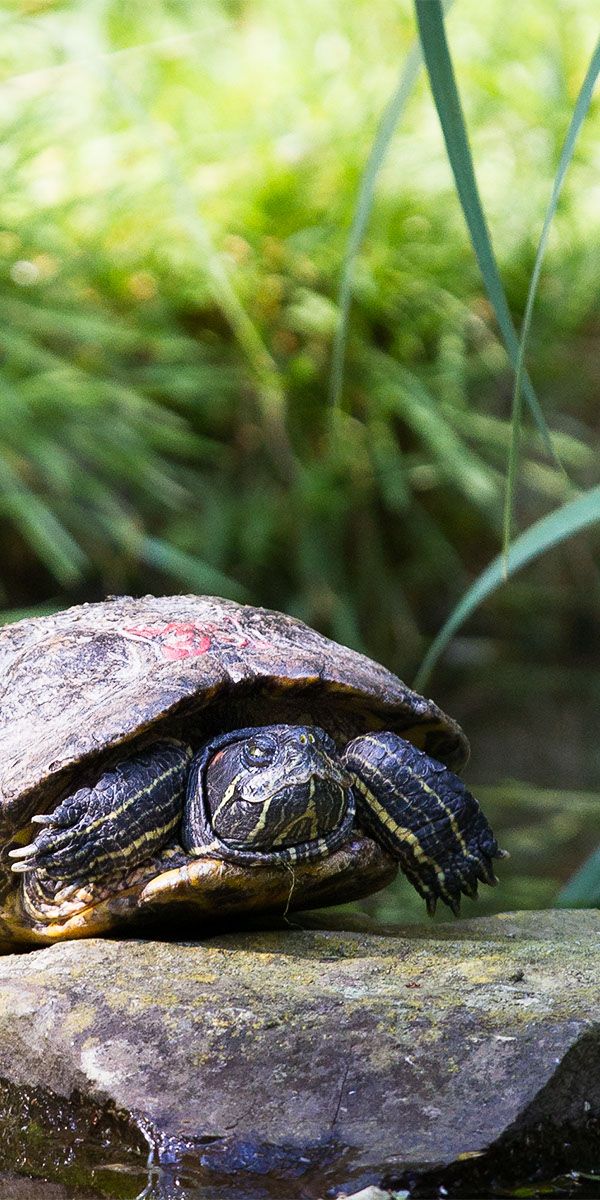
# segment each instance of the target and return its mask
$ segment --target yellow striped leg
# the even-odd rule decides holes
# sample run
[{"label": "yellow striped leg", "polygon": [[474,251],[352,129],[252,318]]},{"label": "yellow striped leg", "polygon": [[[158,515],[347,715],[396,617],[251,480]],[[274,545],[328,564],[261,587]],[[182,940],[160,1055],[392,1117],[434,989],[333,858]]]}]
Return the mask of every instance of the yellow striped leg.
[{"label": "yellow striped leg", "polygon": [[348,744],[341,758],[353,775],[359,823],[398,858],[402,869],[416,889],[424,897],[429,912],[433,913],[439,898],[458,915],[461,892],[476,897],[478,880],[492,885],[496,882],[491,859],[504,856],[478,803],[454,773],[394,733],[380,732],[358,737]]},{"label": "yellow striped leg", "polygon": [[39,871],[49,878],[83,884],[124,869],[137,867],[173,838],[181,820],[191,749],[173,739],[157,743],[105,770],[92,787],[84,787],[65,798],[52,813],[32,817],[32,822],[43,827],[31,844],[11,851],[13,872]]}]

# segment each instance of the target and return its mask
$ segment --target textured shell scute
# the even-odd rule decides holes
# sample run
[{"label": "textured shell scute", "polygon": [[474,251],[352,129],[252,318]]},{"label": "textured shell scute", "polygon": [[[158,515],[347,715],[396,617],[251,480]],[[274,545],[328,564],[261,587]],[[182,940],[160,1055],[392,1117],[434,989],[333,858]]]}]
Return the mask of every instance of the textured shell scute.
[{"label": "textured shell scute", "polygon": [[0,805],[6,819],[20,814],[20,798],[77,762],[129,739],[180,706],[230,686],[262,679],[291,683],[317,681],[364,696],[365,705],[400,713],[402,720],[435,721],[460,743],[460,730],[435,705],[410,691],[396,676],[364,656],[335,643],[290,616],[217,598],[192,596],[120,597],[93,604],[84,604],[50,616],[26,620],[0,629]]}]

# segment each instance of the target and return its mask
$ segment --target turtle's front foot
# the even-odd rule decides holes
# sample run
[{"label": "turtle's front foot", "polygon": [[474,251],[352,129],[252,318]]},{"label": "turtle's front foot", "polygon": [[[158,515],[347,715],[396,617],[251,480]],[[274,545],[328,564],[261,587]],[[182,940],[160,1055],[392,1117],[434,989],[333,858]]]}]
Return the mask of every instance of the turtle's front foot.
[{"label": "turtle's front foot", "polygon": [[505,857],[478,803],[458,777],[447,768],[394,733],[384,732],[364,735],[353,740],[346,748],[342,759],[354,776],[359,823],[398,858],[402,869],[424,900],[431,915],[439,898],[458,916],[461,894],[476,898],[478,881],[493,885],[497,882],[493,869],[493,859]]},{"label": "turtle's front foot", "polygon": [[135,867],[161,848],[172,837],[181,818],[191,751],[181,743],[165,740],[127,758],[102,774],[93,787],[81,789],[66,797],[52,813],[33,817],[31,821],[43,827],[31,844],[11,850],[13,872],[39,871],[48,877],[76,884],[86,883],[121,870]]}]

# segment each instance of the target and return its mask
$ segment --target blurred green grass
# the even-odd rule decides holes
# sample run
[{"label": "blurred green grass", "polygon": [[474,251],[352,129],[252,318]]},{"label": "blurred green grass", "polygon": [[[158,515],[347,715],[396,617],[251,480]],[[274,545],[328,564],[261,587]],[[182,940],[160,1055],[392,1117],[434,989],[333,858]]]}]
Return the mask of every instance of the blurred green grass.
[{"label": "blurred green grass", "polygon": [[[339,283],[359,182],[377,127],[416,31],[410,3],[231,0],[138,2],[13,0],[0,13],[0,391],[0,601],[5,619],[113,592],[212,591],[290,611],[411,677],[429,640],[473,577],[499,551],[503,485],[510,436],[512,377],[468,241],[430,95],[420,79],[379,175],[372,216],[355,268],[342,411],[331,417],[326,404]],[[513,317],[520,324],[544,214],[561,147],[597,30],[593,0],[530,1],[506,18],[505,5],[457,0],[447,21],[481,192]],[[598,484],[600,194],[596,99],[580,136],[552,229],[532,326],[528,362],[560,455],[574,486]],[[467,711],[470,671],[517,660],[524,664],[513,693],[516,724],[523,691],[532,697],[535,662],[560,675],[571,661],[599,662],[597,533],[587,532],[539,563],[489,601],[455,646],[439,691]],[[526,429],[516,510],[523,527],[566,499],[566,481],[547,460],[537,434]]]}]

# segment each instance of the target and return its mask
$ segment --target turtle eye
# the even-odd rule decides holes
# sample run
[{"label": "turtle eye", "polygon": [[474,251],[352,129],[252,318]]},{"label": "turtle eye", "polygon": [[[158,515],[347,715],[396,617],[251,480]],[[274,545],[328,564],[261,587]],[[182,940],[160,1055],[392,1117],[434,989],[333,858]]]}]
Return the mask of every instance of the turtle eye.
[{"label": "turtle eye", "polygon": [[245,745],[243,751],[244,758],[249,765],[254,766],[265,766],[272,762],[275,755],[275,748],[272,743],[266,741],[251,739]]}]

